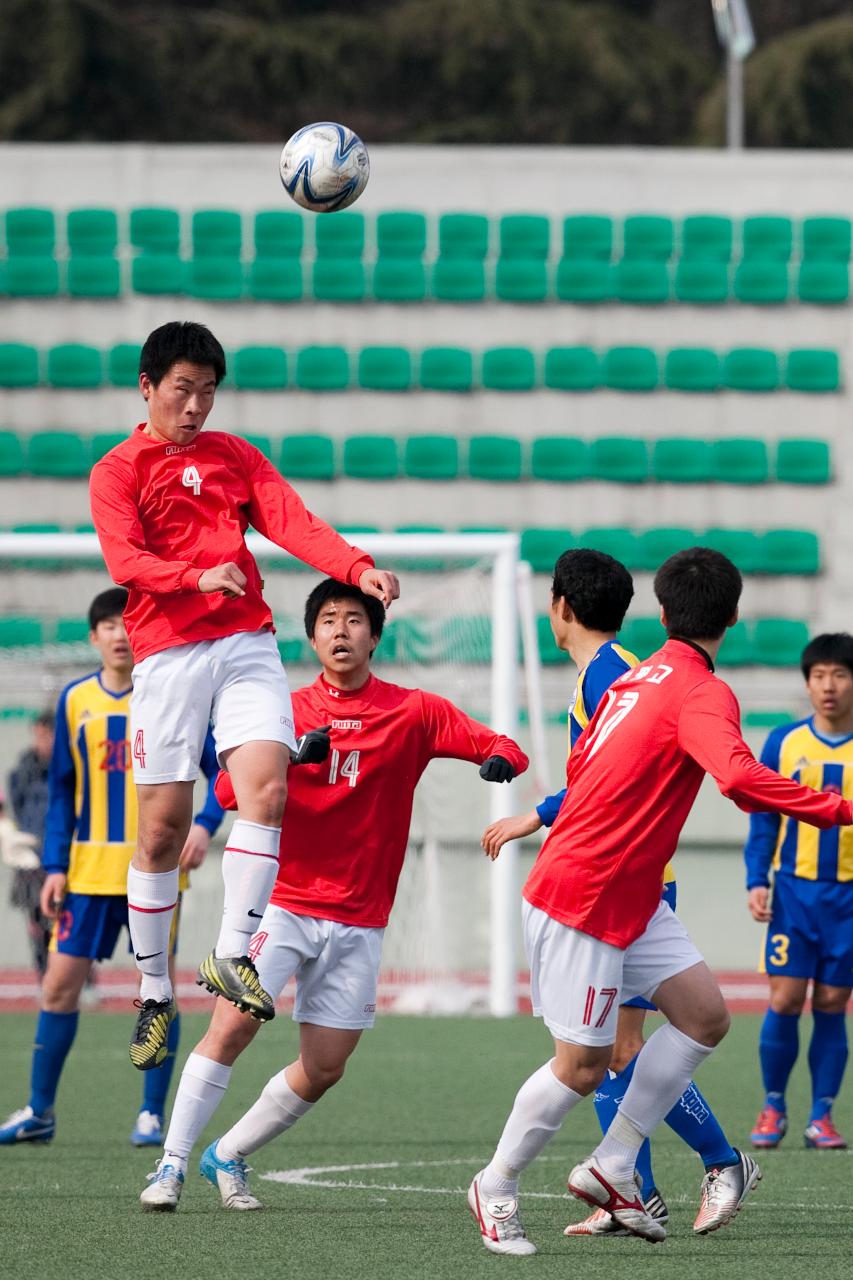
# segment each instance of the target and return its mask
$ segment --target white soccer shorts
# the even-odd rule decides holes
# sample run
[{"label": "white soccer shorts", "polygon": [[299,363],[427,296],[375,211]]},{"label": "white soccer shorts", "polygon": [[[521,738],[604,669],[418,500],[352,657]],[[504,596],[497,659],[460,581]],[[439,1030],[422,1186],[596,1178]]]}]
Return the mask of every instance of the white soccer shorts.
[{"label": "white soccer shorts", "polygon": [[332,1028],[354,1030],[368,1029],[374,1025],[378,976],[384,929],[351,926],[321,918],[299,915],[271,904],[266,907],[260,928],[251,939],[249,953],[256,965],[261,986],[276,1000],[292,976],[296,976],[296,997],[292,1016],[294,1021]]},{"label": "white soccer shorts", "polygon": [[663,982],[703,960],[683,926],[666,902],[661,902],[643,934],[624,951],[561,923],[526,901],[522,904],[524,940],[529,964],[533,1013],[542,1018],[556,1040],[596,1047],[614,1044],[618,1009],[622,1002],[640,995],[649,1000]]},{"label": "white soccer shorts", "polygon": [[265,630],[172,647],[150,655],[134,667],[130,712],[134,781],[141,785],[196,780],[208,725],[212,722],[217,755],[249,741],[276,741],[295,749],[295,740],[290,691],[273,633]]}]

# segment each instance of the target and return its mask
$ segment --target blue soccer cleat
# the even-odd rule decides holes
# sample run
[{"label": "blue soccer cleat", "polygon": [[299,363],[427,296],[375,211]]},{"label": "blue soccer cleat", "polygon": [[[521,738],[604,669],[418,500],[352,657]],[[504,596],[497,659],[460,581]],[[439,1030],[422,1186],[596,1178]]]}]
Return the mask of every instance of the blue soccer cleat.
[{"label": "blue soccer cleat", "polygon": [[53,1139],[56,1127],[55,1118],[52,1110],[41,1116],[36,1116],[31,1107],[27,1106],[12,1113],[0,1128],[0,1145],[13,1145],[24,1142],[47,1143]]},{"label": "blue soccer cleat", "polygon": [[130,1141],[133,1146],[138,1148],[149,1147],[161,1147],[163,1142],[162,1121],[161,1116],[144,1109],[137,1116],[135,1126],[130,1136]]},{"label": "blue soccer cleat", "polygon": [[224,1208],[240,1210],[257,1210],[263,1207],[260,1201],[249,1192],[247,1176],[250,1168],[241,1160],[224,1161],[216,1155],[218,1138],[202,1154],[199,1167],[201,1175],[219,1190]]}]

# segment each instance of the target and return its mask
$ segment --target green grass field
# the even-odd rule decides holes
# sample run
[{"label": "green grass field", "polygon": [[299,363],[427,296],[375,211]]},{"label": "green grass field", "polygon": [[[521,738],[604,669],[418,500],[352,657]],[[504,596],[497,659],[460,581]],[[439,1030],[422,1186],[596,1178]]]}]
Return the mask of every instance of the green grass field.
[{"label": "green grass field", "polygon": [[[533,1259],[496,1258],[484,1252],[463,1198],[469,1179],[490,1154],[519,1083],[548,1056],[548,1036],[535,1020],[384,1018],[364,1039],[343,1081],[299,1126],[254,1156],[253,1187],[267,1205],[264,1214],[223,1212],[217,1194],[191,1170],[178,1213],[143,1216],[136,1199],[153,1164],[152,1152],[131,1150],[128,1141],[141,1083],[125,1056],[130,1016],[84,1014],[59,1095],[57,1138],[46,1147],[0,1148],[0,1273],[25,1280],[48,1275],[64,1280],[161,1280],[231,1280],[238,1277],[334,1278],[479,1277],[521,1268],[544,1280],[581,1270],[585,1280],[632,1280],[639,1267],[651,1277],[787,1277],[814,1266],[825,1280],[851,1276],[851,1166],[847,1152],[805,1152],[799,1135],[807,1116],[805,1064],[798,1064],[791,1101],[792,1130],[781,1151],[763,1157],[764,1179],[733,1226],[707,1238],[693,1238],[691,1228],[702,1169],[695,1157],[664,1127],[654,1142],[657,1180],[671,1208],[670,1236],[660,1247],[635,1240],[565,1240],[561,1228],[583,1215],[583,1206],[563,1194],[565,1174],[593,1146],[597,1130],[591,1103],[571,1114],[561,1134],[525,1176],[523,1211],[528,1232],[541,1250]],[[735,1144],[747,1134],[760,1099],[755,1051],[759,1019],[742,1015],[699,1079]],[[284,1016],[263,1032],[235,1069],[229,1092],[204,1142],[221,1133],[253,1101],[266,1079],[292,1057],[296,1030]],[[34,1016],[10,1013],[0,1018],[0,1109],[4,1115],[26,1100]],[[207,1021],[195,1014],[185,1017],[181,1060]],[[836,1117],[842,1130],[851,1128],[851,1106],[842,1102]],[[290,1170],[290,1182],[264,1180],[267,1173]]]}]

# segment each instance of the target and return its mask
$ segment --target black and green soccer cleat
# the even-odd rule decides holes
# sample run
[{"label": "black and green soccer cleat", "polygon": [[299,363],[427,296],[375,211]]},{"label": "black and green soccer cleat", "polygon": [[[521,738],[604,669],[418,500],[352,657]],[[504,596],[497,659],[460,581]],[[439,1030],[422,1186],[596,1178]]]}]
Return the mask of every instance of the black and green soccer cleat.
[{"label": "black and green soccer cleat", "polygon": [[223,997],[242,1011],[261,1021],[271,1020],[275,1013],[273,1000],[262,987],[254,964],[250,957],[218,957],[212,952],[199,967],[196,982],[215,995]]},{"label": "black and green soccer cleat", "polygon": [[160,1002],[151,999],[133,1002],[139,1011],[133,1037],[129,1047],[130,1059],[134,1066],[143,1071],[153,1069],[161,1065],[167,1056],[168,1050],[167,1040],[169,1027],[176,1014],[175,1000],[171,998]]}]

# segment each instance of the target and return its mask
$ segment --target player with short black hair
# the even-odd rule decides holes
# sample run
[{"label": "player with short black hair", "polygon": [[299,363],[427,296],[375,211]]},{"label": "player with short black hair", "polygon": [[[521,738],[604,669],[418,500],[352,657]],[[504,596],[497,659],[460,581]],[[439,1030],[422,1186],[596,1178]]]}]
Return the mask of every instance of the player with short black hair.
[{"label": "player with short black hair", "polygon": [[736,614],[743,586],[740,572],[728,558],[710,548],[693,547],[674,554],[661,565],[654,578],[654,591],[666,620],[667,633],[670,637],[691,640],[722,636]]},{"label": "player with short black hair", "polygon": [[634,593],[633,580],[624,565],[613,557],[602,552],[587,548],[578,548],[565,551],[557,561],[553,573],[551,589],[552,601],[563,602],[563,612],[569,609],[579,624],[588,631],[615,635],[621,627]]},{"label": "player with short black hair", "polygon": [[374,597],[366,596],[359,588],[347,583],[343,583],[327,578],[316,585],[307,597],[304,612],[304,625],[307,638],[313,642],[318,618],[324,606],[333,601],[355,600],[367,613],[371,635],[378,644],[383,632],[386,615],[382,602]]},{"label": "player with short black hair", "polygon": [[139,375],[145,375],[152,385],[159,386],[163,379],[179,361],[196,366],[208,366],[212,369],[215,383],[218,387],[225,375],[226,363],[224,350],[219,342],[207,327],[196,322],[172,321],[162,325],[150,333],[141,350],[139,364]]}]

